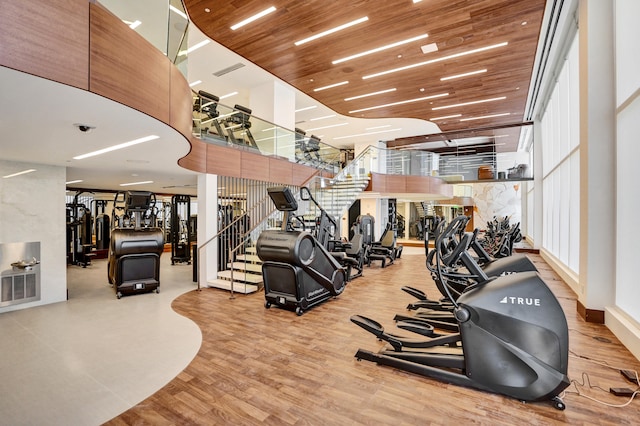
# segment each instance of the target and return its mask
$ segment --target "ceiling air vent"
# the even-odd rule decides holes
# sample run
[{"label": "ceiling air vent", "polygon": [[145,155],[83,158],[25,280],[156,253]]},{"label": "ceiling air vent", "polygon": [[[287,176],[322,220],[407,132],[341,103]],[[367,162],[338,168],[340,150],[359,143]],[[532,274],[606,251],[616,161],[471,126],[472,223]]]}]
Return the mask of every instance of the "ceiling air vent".
[{"label": "ceiling air vent", "polygon": [[213,76],[220,77],[241,68],[245,66],[243,63],[237,63],[235,64],[230,66],[226,68],[220,70],[212,74],[215,75]]}]

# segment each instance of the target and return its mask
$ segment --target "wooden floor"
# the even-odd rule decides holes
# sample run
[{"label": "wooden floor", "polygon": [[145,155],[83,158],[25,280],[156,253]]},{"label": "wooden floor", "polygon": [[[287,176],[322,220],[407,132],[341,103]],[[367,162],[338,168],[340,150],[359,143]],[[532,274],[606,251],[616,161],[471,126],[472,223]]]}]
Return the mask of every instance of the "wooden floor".
[{"label": "wooden floor", "polygon": [[393,315],[402,311],[413,298],[400,290],[401,285],[410,285],[426,289],[435,296],[434,285],[424,266],[424,255],[403,255],[401,260],[383,269],[378,264],[365,269],[364,276],[351,282],[342,295],[315,308],[298,317],[292,312],[276,308],[264,309],[264,294],[239,295],[233,301],[223,290],[205,289],[184,294],[173,302],[174,310],[198,323],[203,335],[202,347],[193,362],[169,384],[147,399],[108,423],[112,425],[154,424],[253,425],[361,425],[478,424],[502,425],[529,424],[631,425],[640,423],[640,402],[638,398],[625,408],[608,407],[581,396],[577,392],[613,404],[622,404],[628,399],[609,394],[609,387],[632,387],[615,368],[640,370],[640,364],[603,325],[586,324],[576,313],[576,297],[538,255],[529,255],[539,268],[543,277],[561,302],[568,320],[570,341],[569,378],[585,387],[571,385],[563,398],[567,409],[559,412],[548,403],[523,403],[506,397],[447,384],[366,361],[357,362],[353,355],[360,348],[376,351],[383,345],[372,336],[349,321],[351,315],[360,314],[379,320],[389,332],[409,335],[393,326]]}]

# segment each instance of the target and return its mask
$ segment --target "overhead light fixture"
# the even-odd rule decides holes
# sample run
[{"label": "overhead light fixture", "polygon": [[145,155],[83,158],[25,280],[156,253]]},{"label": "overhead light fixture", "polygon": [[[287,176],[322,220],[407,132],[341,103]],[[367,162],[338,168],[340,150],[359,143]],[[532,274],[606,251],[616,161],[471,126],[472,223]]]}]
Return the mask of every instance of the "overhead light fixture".
[{"label": "overhead light fixture", "polygon": [[348,81],[344,81],[337,83],[326,86],[321,87],[313,89],[314,91],[315,92],[316,92],[332,88],[348,84],[350,82]]},{"label": "overhead light fixture", "polygon": [[331,114],[333,115],[329,115],[320,117],[311,118],[310,121],[316,121],[324,119],[331,118],[336,116],[336,114]]},{"label": "overhead light fixture", "polygon": [[430,118],[430,121],[445,120],[443,119],[455,118],[459,117],[463,114],[455,114],[451,115],[438,117]]},{"label": "overhead light fixture", "polygon": [[65,182],[66,185],[72,184],[79,183],[83,182],[83,180],[73,180],[71,181]]},{"label": "overhead light fixture", "polygon": [[297,46],[304,44],[317,39],[331,34],[342,30],[361,23],[368,21],[368,17],[366,16],[361,18],[360,18],[342,25],[333,28],[314,35],[309,37],[302,40],[296,41],[294,44]]},{"label": "overhead light fixture", "polygon": [[487,69],[481,69],[483,70],[479,70],[460,74],[444,77],[440,78],[441,81],[443,81],[460,78],[469,76],[483,73],[487,72]]},{"label": "overhead light fixture", "polygon": [[128,25],[132,29],[134,29],[141,25],[142,22],[138,20],[136,20]]},{"label": "overhead light fixture", "polygon": [[437,98],[447,96],[450,94],[448,93],[441,94],[433,95],[430,96],[412,99],[381,105],[349,111],[350,114],[360,112],[387,107],[417,102]]},{"label": "overhead light fixture", "polygon": [[337,127],[349,124],[348,122],[343,122],[345,123],[340,123],[332,125],[325,126],[316,128],[308,129],[306,129],[304,130],[308,132],[318,130],[330,128]]},{"label": "overhead light fixture", "polygon": [[387,45],[372,49],[367,51],[352,55],[347,57],[332,61],[332,64],[338,64],[350,60],[364,56],[382,51],[405,44],[420,40],[428,37],[428,34],[423,34],[421,35],[404,40]]},{"label": "overhead light fixture", "polygon": [[470,105],[489,102],[495,101],[502,100],[506,99],[506,96],[501,96],[503,97],[499,97],[481,100],[477,101],[473,101],[462,103],[445,106],[437,107],[432,108],[432,110],[438,110],[451,108]]},{"label": "overhead light fixture", "polygon": [[380,125],[382,126],[378,126],[366,128],[364,129],[368,131],[370,130],[373,130],[383,128],[391,127],[391,125]]},{"label": "overhead light fixture", "polygon": [[467,121],[478,120],[482,119],[498,117],[510,115],[511,114],[507,112],[507,113],[494,114],[490,115],[480,116],[465,118],[460,119],[459,121]]},{"label": "overhead light fixture", "polygon": [[314,106],[305,107],[298,109],[294,111],[295,113],[310,110],[318,107],[314,105]]},{"label": "overhead light fixture", "polygon": [[178,9],[172,5],[169,5],[169,9],[175,13],[182,17],[186,20],[189,18],[187,16],[182,10]]},{"label": "overhead light fixture", "polygon": [[113,151],[125,148],[132,146],[149,141],[154,140],[160,137],[156,135],[151,135],[142,138],[136,139],[131,141],[116,145],[92,152],[74,157],[75,160],[79,160],[99,155]]},{"label": "overhead light fixture", "polygon": [[436,43],[432,43],[421,46],[420,48],[423,54],[431,53],[434,52],[438,51],[438,48]]},{"label": "overhead light fixture", "polygon": [[36,169],[29,169],[8,175],[3,176],[3,178],[7,179],[10,178],[26,174],[31,173],[37,171]]},{"label": "overhead light fixture", "polygon": [[219,97],[219,100],[225,99],[236,95],[239,93],[236,91],[229,93],[225,95]]},{"label": "overhead light fixture", "polygon": [[141,182],[137,182],[123,183],[119,185],[122,187],[131,186],[135,185],[150,184],[155,182],[153,181],[139,181]]},{"label": "overhead light fixture", "polygon": [[421,1],[423,0],[413,0],[414,5],[416,3],[422,2]]},{"label": "overhead light fixture", "polygon": [[379,131],[362,133],[358,134],[348,135],[337,137],[331,138],[334,140],[345,139],[354,137],[365,136],[371,135],[398,131],[402,130],[402,128],[397,128],[393,129],[383,130]]},{"label": "overhead light fixture", "polygon": [[273,12],[277,9],[273,6],[270,7],[242,21],[238,23],[231,26],[231,30],[236,30],[248,24],[269,14]]},{"label": "overhead light fixture", "polygon": [[500,43],[484,47],[437,58],[430,60],[384,71],[370,75],[366,75],[362,77],[363,80],[401,71],[418,67],[451,59],[460,57],[493,49],[505,46],[509,43],[507,42]]},{"label": "overhead light fixture", "polygon": [[396,88],[391,88],[393,89],[388,89],[380,91],[365,94],[347,98],[344,99],[344,101],[349,101],[377,95],[391,92],[396,91]]},{"label": "overhead light fixture", "polygon": [[188,54],[210,43],[212,41],[208,39],[206,39],[192,46],[186,50],[178,52],[178,56],[183,56]]},{"label": "overhead light fixture", "polygon": [[198,81],[195,81],[191,83],[189,83],[189,86],[192,87],[202,83],[202,81],[200,80],[196,80]]}]

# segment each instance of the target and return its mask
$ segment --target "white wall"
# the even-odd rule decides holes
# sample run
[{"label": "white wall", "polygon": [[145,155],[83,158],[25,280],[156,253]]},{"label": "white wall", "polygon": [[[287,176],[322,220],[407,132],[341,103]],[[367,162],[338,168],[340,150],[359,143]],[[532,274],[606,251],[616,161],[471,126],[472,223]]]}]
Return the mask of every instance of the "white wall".
[{"label": "white wall", "polygon": [[63,301],[67,299],[66,264],[65,186],[66,172],[65,168],[37,164],[19,163],[0,160],[0,177],[29,169],[37,169],[33,172],[11,178],[0,178],[0,243],[31,242],[40,241],[41,301],[21,304],[0,308],[0,313]]}]

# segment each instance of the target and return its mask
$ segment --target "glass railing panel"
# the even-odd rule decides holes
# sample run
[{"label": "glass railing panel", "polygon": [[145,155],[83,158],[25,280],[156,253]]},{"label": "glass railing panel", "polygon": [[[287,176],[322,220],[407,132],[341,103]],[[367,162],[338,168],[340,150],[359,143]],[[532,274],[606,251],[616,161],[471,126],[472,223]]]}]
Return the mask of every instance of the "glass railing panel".
[{"label": "glass railing panel", "polygon": [[133,1],[111,0],[99,0],[100,4],[123,21],[176,64],[182,73],[186,76],[186,51],[189,21],[181,0],[139,0]]}]

